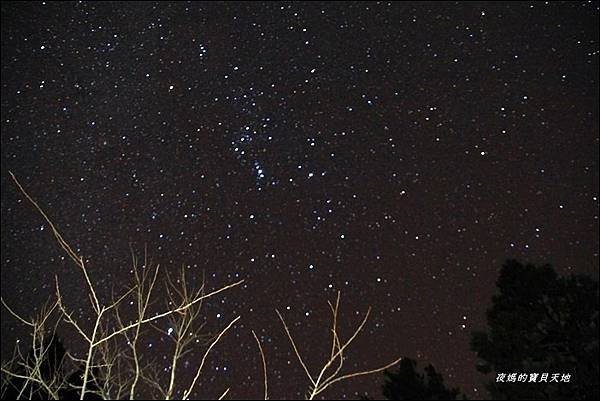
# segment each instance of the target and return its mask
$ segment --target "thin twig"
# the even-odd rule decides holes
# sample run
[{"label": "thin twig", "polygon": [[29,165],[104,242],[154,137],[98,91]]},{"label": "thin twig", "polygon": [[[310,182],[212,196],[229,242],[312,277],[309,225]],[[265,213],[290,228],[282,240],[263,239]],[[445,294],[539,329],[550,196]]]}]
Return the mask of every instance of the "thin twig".
[{"label": "thin twig", "polygon": [[300,354],[287,325],[280,312],[276,309],[276,313],[277,313],[282,323],[290,341],[292,345],[296,355],[311,383],[314,387],[316,385],[315,381],[312,377],[309,371]]},{"label": "thin twig", "polygon": [[188,399],[200,375],[202,368],[209,353],[214,346],[231,326],[242,317],[240,315],[233,320],[222,330],[214,341],[210,345],[202,358],[201,363],[193,380],[189,388],[185,392],[184,390],[183,399]]},{"label": "thin twig", "polygon": [[24,195],[33,205],[43,217],[49,225],[59,244],[68,255],[81,269],[85,277],[87,283],[90,289],[93,299],[92,305],[97,314],[100,310],[100,305],[93,286],[89,277],[82,257],[76,254],[65,240],[47,215],[39,205],[26,191],[19,182],[13,173],[9,171],[9,173],[20,190]]},{"label": "thin twig", "polygon": [[255,339],[259,349],[261,356],[263,366],[264,380],[264,400],[268,400],[268,391],[267,372],[266,361],[264,353],[260,342],[254,330],[252,330],[252,333]]},{"label": "thin twig", "polygon": [[219,400],[225,399],[224,398],[228,393],[230,389],[231,388],[227,388],[223,393],[218,399]]},{"label": "thin twig", "polygon": [[23,318],[15,312],[7,305],[3,299],[3,298],[0,297],[1,302],[8,311],[18,320],[27,325],[31,327],[34,327],[34,324],[31,322]]}]

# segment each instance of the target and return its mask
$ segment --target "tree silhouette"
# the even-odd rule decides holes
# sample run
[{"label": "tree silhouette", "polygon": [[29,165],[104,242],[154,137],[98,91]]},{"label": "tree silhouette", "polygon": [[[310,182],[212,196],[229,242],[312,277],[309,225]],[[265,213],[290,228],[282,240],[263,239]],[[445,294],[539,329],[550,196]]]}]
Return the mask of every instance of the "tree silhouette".
[{"label": "tree silhouette", "polygon": [[[513,373],[529,375],[526,382],[497,382],[500,377],[496,376],[488,383],[487,387],[493,399],[598,399],[598,282],[587,276],[579,275],[559,277],[550,265],[538,266],[522,264],[514,260],[508,260],[503,266],[497,282],[499,293],[492,298],[492,307],[487,311],[488,331],[472,333],[471,348],[477,353],[479,360],[477,368],[483,373],[509,374]],[[531,373],[561,374],[560,382],[529,382]],[[570,374],[569,382],[563,382],[562,374]]]},{"label": "tree silhouette", "polygon": [[416,369],[417,364],[415,360],[408,358],[403,358],[398,369],[395,372],[385,371],[385,382],[382,388],[383,396],[390,400],[456,400],[460,393],[457,388],[449,389],[445,386],[443,378],[435,369],[432,365],[428,365],[425,369],[425,374],[418,373]]}]

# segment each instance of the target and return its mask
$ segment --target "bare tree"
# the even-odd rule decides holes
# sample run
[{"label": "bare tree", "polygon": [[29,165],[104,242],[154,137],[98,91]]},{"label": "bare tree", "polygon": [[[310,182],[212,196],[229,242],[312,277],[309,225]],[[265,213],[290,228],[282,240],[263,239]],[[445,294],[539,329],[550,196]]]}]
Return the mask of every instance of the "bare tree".
[{"label": "bare tree", "polygon": [[[109,342],[120,336],[124,337],[132,352],[133,368],[133,379],[129,384],[129,397],[133,400],[141,375],[140,360],[137,347],[142,328],[162,318],[173,318],[182,333],[177,339],[173,360],[175,365],[189,346],[189,342],[184,334],[198,315],[202,301],[244,283],[243,279],[206,293],[203,284],[200,290],[190,292],[184,282],[183,289],[179,290],[170,282],[172,291],[179,295],[178,301],[161,311],[148,317],[148,311],[160,265],[156,265],[153,273],[144,265],[144,272],[140,273],[134,256],[134,268],[135,282],[133,286],[112,300],[104,302],[98,297],[97,292],[91,280],[83,257],[78,255],[65,240],[55,225],[39,205],[26,191],[11,172],[11,176],[20,190],[47,222],[56,240],[69,257],[81,271],[86,283],[89,301],[93,311],[93,328],[89,331],[78,321],[65,303],[61,294],[59,279],[55,274],[55,291],[56,301],[52,309],[59,308],[62,320],[72,326],[82,339],[86,347],[83,358],[79,359],[84,365],[82,375],[82,383],[79,390],[81,399],[85,398],[90,383],[98,381],[92,371],[98,371],[104,377],[116,377],[112,370],[118,367],[107,346]],[[46,318],[28,321],[16,313],[2,300],[5,307],[21,322],[32,328],[33,348],[39,354],[44,351],[40,349],[39,341]],[[49,383],[38,374],[39,369],[35,366],[24,366],[27,374],[21,375],[28,381],[34,381],[46,390],[51,397],[58,398],[53,381]],[[132,294],[137,302],[137,315],[135,321],[126,324],[122,321],[119,311],[119,305]],[[184,399],[191,393],[209,352],[226,332],[241,316],[238,316],[218,334],[206,351],[194,379],[184,394]],[[165,395],[171,397],[173,393],[175,370],[174,365],[171,379]],[[19,374],[3,367],[3,372],[14,377]],[[104,396],[109,394],[98,394]]]},{"label": "bare tree", "polygon": [[276,311],[282,323],[296,355],[310,382],[308,397],[311,400],[335,383],[355,377],[380,372],[400,362],[401,357],[384,366],[374,369],[340,375],[345,359],[344,354],[349,346],[362,330],[367,322],[371,308],[368,309],[362,321],[349,339],[344,342],[340,338],[338,332],[338,316],[340,296],[340,292],[338,291],[335,305],[328,301],[332,314],[332,327],[331,331],[332,339],[331,351],[317,374],[311,374],[307,366],[303,360],[296,344],[283,317],[279,311]]},{"label": "bare tree", "polygon": [[[176,277],[166,273],[164,280],[158,280],[161,265],[149,263],[146,250],[141,262],[132,250],[132,263],[133,283],[116,295],[114,289],[110,298],[106,300],[99,296],[83,258],[74,251],[45,212],[20,184],[14,175],[10,173],[18,188],[46,221],[60,247],[81,272],[92,313],[91,324],[82,322],[62,295],[59,277],[55,274],[55,290],[53,299],[35,318],[25,319],[2,300],[4,307],[21,323],[30,329],[32,341],[32,356],[25,356],[17,345],[13,358],[2,366],[2,396],[9,390],[17,392],[17,398],[33,398],[35,390],[50,399],[60,399],[65,391],[74,391],[82,399],[89,395],[102,399],[137,398],[143,388],[152,390],[160,399],[174,399],[180,394],[183,399],[188,399],[193,393],[209,355],[222,338],[241,317],[235,317],[223,328],[212,334],[204,333],[205,324],[201,322],[203,301],[240,285],[245,281],[240,280],[210,291],[206,289],[204,274],[199,288],[190,287],[184,267]],[[378,372],[398,363],[400,358],[380,368],[351,373],[341,374],[349,346],[363,329],[369,316],[370,307],[351,337],[344,341],[339,337],[338,320],[340,297],[339,291],[334,305],[328,301],[333,317],[331,332],[331,351],[317,372],[311,373],[304,361],[281,313],[276,311],[298,359],[309,380],[307,399],[313,399],[334,384],[355,377]],[[73,329],[84,345],[84,352],[80,358],[66,352],[67,359],[75,373],[70,376],[65,373],[68,368],[61,359],[59,366],[52,374],[46,374],[42,367],[51,349],[48,345],[48,338],[54,339],[59,324],[64,324]],[[170,371],[167,378],[158,368],[155,361],[145,359],[139,345],[152,329],[157,330],[172,342],[173,349],[170,360]],[[187,384],[178,375],[182,358],[198,347],[206,348],[198,362],[193,379]],[[264,399],[269,400],[267,359],[259,338],[252,332],[260,352],[264,378]],[[158,281],[164,281],[167,303],[156,313],[155,301]],[[133,306],[134,320],[126,320],[131,307],[124,313],[121,306],[126,303]],[[166,331],[155,323],[164,318],[170,324]],[[230,391],[227,387],[218,398],[223,399]]]}]

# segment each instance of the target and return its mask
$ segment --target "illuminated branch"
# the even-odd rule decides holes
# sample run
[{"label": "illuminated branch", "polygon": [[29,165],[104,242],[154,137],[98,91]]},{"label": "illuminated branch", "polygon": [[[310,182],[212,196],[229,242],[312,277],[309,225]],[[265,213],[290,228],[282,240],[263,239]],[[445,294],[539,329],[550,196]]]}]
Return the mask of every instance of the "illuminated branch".
[{"label": "illuminated branch", "polygon": [[261,356],[263,366],[264,382],[264,400],[268,400],[268,392],[267,373],[266,362],[264,353],[260,342],[254,331],[252,329],[252,333],[255,339],[259,349]]},{"label": "illuminated branch", "polygon": [[[360,324],[349,339],[343,343],[339,339],[337,326],[340,292],[338,291],[335,307],[329,302],[333,317],[332,332],[332,346],[329,358],[327,359],[316,378],[311,375],[299,352],[287,325],[281,314],[276,310],[285,330],[296,355],[311,383],[309,390],[309,399],[311,400],[335,383],[358,376],[370,374],[382,371],[398,363],[402,359],[400,358],[382,367],[338,376],[342,368],[345,359],[344,352],[363,329],[370,313],[370,307]],[[337,366],[332,373],[326,376],[327,371],[337,362]]]}]

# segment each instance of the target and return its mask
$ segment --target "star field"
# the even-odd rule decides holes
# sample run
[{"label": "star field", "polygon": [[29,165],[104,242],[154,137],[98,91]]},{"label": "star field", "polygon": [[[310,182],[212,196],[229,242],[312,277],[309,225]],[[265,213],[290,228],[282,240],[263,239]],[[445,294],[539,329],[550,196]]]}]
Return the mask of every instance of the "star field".
[{"label": "star field", "polygon": [[[451,385],[459,386],[470,398],[486,396],[469,347],[470,331],[483,328],[499,269],[506,258],[554,265],[560,273],[598,273],[598,207],[599,153],[598,112],[599,2],[343,2],[249,3],[159,2],[2,2],[2,135],[2,297],[21,314],[39,307],[53,292],[56,273],[79,318],[86,320],[85,282],[54,241],[48,227],[10,180],[10,169],[52,219],[75,250],[87,260],[90,275],[104,296],[131,279],[131,248],[174,272],[183,265],[190,281],[199,285],[204,271],[209,289],[245,278],[243,285],[207,302],[203,318],[212,327],[223,327],[239,314],[242,318],[216,347],[195,397],[214,398],[231,385],[230,398],[262,397],[262,364],[250,329],[254,329],[265,347],[272,397],[295,398],[304,396],[308,383],[274,311],[283,313],[309,366],[316,366],[328,352],[329,301],[341,290],[341,333],[347,337],[370,305],[374,309],[365,331],[349,351],[348,369],[374,368],[404,355],[435,365]],[[380,395],[381,374],[339,383],[324,394],[329,398]],[[26,339],[24,329],[2,310],[2,356],[9,355],[17,339]],[[174,330],[163,322],[163,331],[147,341],[165,372],[169,372],[169,338]],[[193,378],[197,354],[192,352],[185,362],[183,378]],[[66,345],[77,349],[74,333],[60,331]]]}]

